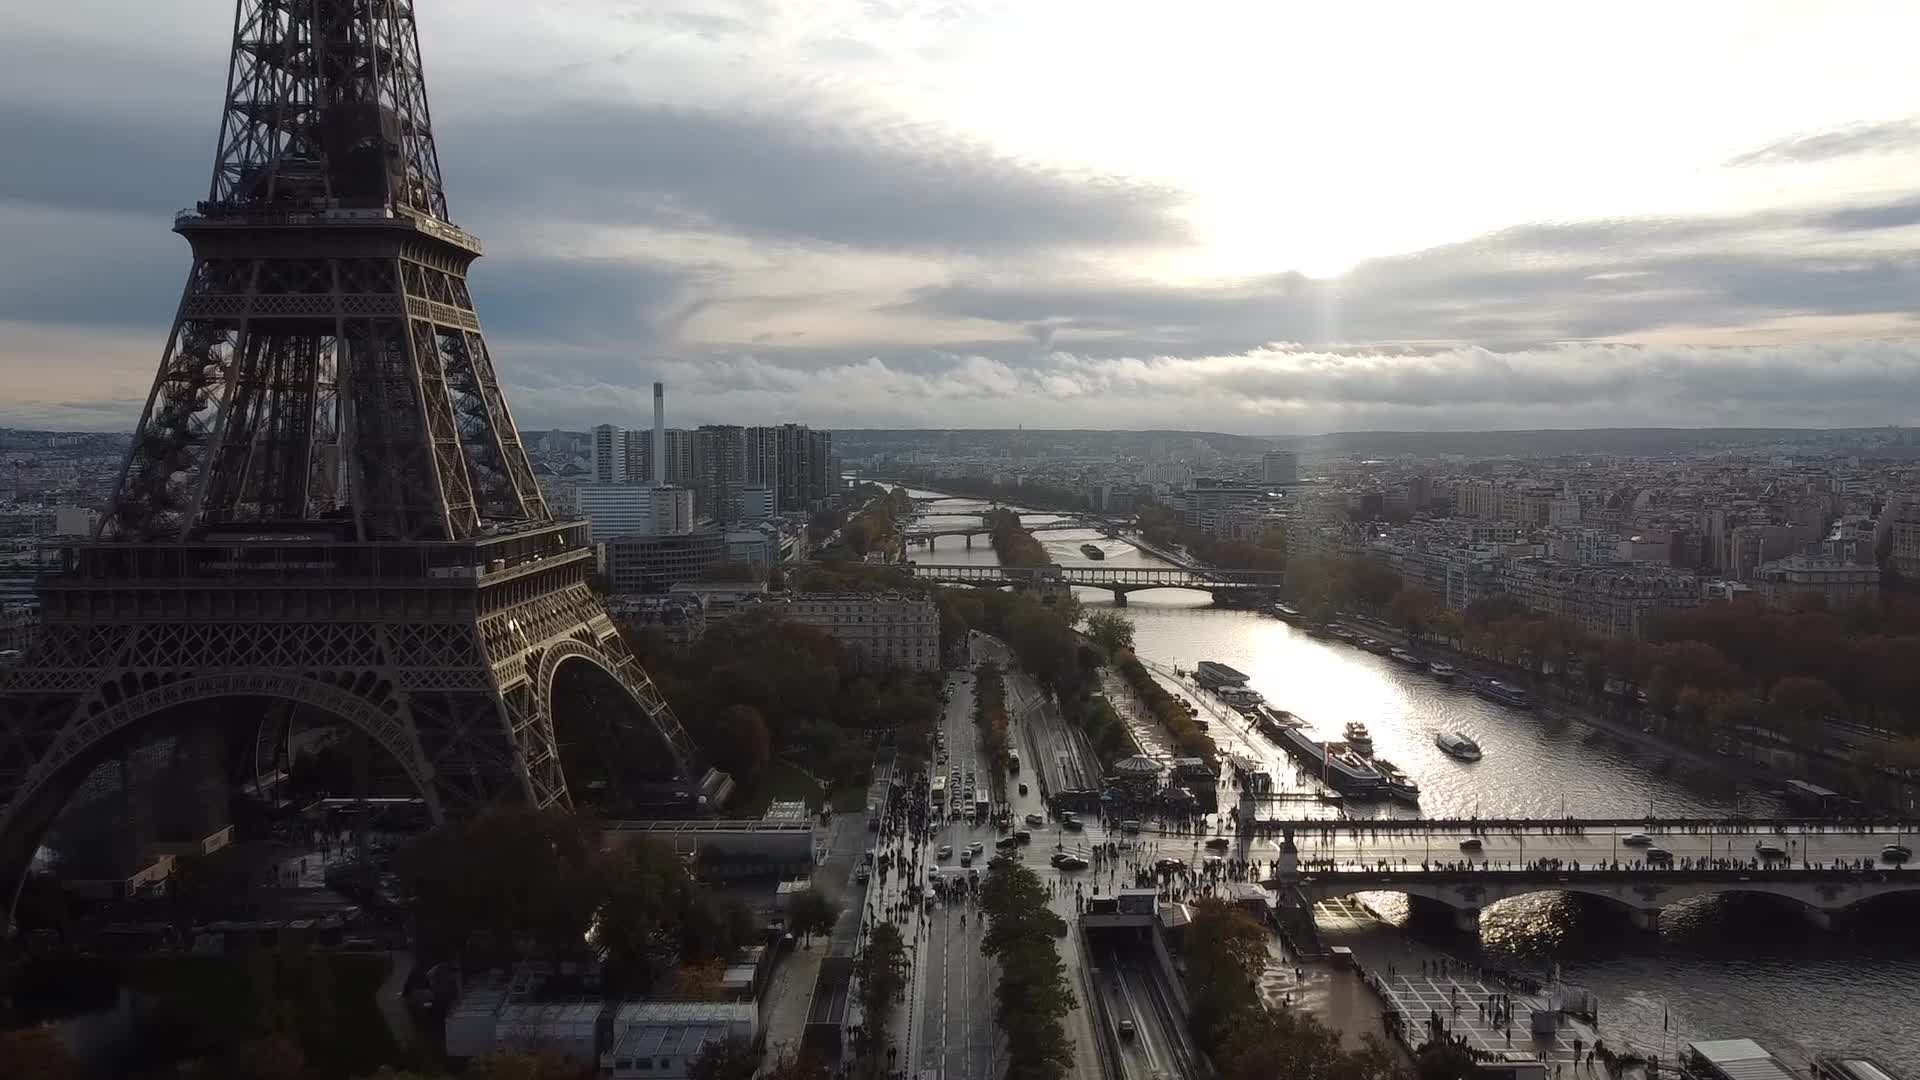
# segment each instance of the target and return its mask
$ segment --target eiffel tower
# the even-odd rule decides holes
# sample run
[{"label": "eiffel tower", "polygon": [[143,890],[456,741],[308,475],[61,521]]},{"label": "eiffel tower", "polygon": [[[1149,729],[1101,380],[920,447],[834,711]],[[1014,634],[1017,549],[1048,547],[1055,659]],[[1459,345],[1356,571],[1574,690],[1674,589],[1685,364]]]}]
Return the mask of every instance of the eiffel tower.
[{"label": "eiffel tower", "polygon": [[[151,719],[238,696],[319,711],[358,729],[392,755],[436,820],[496,803],[571,806],[561,738],[641,740],[687,796],[718,795],[731,783],[704,764],[588,585],[594,565],[583,522],[556,518],[543,499],[495,372],[465,280],[481,244],[450,221],[430,118],[411,0],[239,0],[216,159],[208,198],[174,220],[194,256],[177,314],[115,491],[95,537],[64,549],[39,583],[42,635],[21,666],[0,671],[0,888],[21,874],[46,828],[83,778]],[[575,664],[603,691],[588,717],[554,717],[555,678]]]}]

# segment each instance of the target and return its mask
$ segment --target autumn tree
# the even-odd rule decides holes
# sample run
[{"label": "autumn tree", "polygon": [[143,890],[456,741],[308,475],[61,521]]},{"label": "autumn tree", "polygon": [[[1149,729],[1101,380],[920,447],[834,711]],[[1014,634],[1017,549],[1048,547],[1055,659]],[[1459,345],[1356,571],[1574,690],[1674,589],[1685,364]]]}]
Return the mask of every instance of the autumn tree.
[{"label": "autumn tree", "polygon": [[498,1051],[473,1059],[463,1075],[463,1080],[592,1080],[595,1071],[592,1065],[570,1057],[553,1047]]},{"label": "autumn tree", "polygon": [[1272,1080],[1281,1076],[1293,1080],[1392,1080],[1396,1071],[1392,1052],[1370,1032],[1359,1050],[1346,1051],[1339,1034],[1309,1013],[1295,1008],[1245,1009],[1236,1020],[1217,1055],[1222,1080]]},{"label": "autumn tree", "polygon": [[1388,617],[1411,638],[1423,637],[1432,624],[1439,606],[1431,594],[1420,588],[1402,588],[1392,596],[1389,604]]},{"label": "autumn tree", "polygon": [[1816,742],[1825,720],[1838,714],[1844,705],[1840,695],[1824,680],[1803,676],[1792,676],[1776,681],[1769,694],[1768,711],[1778,727],[1792,737],[1803,747]]},{"label": "autumn tree", "polygon": [[477,969],[535,957],[575,957],[583,951],[586,930],[604,895],[598,830],[584,819],[566,813],[517,810],[498,810],[448,822],[416,840],[399,861],[400,877],[420,952],[436,959],[464,958]]},{"label": "autumn tree", "polygon": [[1210,1049],[1221,1045],[1243,1011],[1256,1007],[1256,984],[1268,960],[1265,931],[1245,910],[1222,899],[1205,898],[1192,905],[1192,917],[1186,931],[1184,953],[1192,1032],[1201,1045]]},{"label": "autumn tree", "polygon": [[36,1025],[0,1031],[0,1077],[31,1077],[37,1080],[81,1080],[82,1074],[78,1062],[51,1025]]},{"label": "autumn tree", "polygon": [[752,787],[762,777],[771,757],[771,740],[766,723],[757,709],[745,704],[733,704],[719,711],[704,732],[704,748],[715,763],[735,777],[743,786]]}]

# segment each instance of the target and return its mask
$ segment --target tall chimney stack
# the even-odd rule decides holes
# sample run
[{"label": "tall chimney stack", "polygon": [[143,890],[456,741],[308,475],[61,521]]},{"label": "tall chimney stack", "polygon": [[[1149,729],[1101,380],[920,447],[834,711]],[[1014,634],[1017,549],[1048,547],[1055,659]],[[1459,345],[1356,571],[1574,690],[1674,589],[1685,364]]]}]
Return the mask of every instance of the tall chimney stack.
[{"label": "tall chimney stack", "polygon": [[652,484],[656,487],[665,487],[667,474],[665,458],[666,450],[664,415],[664,383],[656,381],[653,385],[654,415],[653,442],[653,467]]}]

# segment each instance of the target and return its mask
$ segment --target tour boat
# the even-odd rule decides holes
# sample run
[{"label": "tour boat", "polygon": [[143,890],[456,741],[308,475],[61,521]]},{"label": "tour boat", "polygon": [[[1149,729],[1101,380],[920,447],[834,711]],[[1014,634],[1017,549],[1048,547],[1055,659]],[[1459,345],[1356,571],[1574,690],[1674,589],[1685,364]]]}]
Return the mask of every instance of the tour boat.
[{"label": "tour boat", "polygon": [[1344,729],[1344,736],[1347,743],[1354,751],[1364,756],[1371,756],[1373,752],[1373,743],[1367,726],[1362,722],[1347,722]]},{"label": "tour boat", "polygon": [[1418,784],[1408,775],[1386,759],[1375,757],[1371,762],[1372,767],[1382,776],[1382,788],[1389,796],[1407,801],[1417,801],[1420,793]]},{"label": "tour boat", "polygon": [[1428,664],[1428,670],[1435,679],[1442,682],[1453,682],[1457,675],[1457,669],[1452,665],[1439,661],[1433,661]]},{"label": "tour boat", "polygon": [[1532,708],[1533,702],[1529,693],[1525,689],[1495,680],[1483,680],[1475,683],[1474,690],[1482,697],[1516,708]]},{"label": "tour boat", "polygon": [[1473,739],[1460,732],[1440,732],[1435,739],[1436,745],[1445,753],[1459,760],[1472,762],[1480,760],[1483,752]]},{"label": "tour boat", "polygon": [[1086,558],[1097,561],[1104,560],[1105,554],[1103,550],[1097,546],[1091,543],[1086,543],[1081,545],[1080,549]]},{"label": "tour boat", "polygon": [[1418,657],[1406,649],[1396,647],[1389,651],[1390,658],[1406,666],[1413,667],[1421,667],[1425,666],[1423,661]]}]

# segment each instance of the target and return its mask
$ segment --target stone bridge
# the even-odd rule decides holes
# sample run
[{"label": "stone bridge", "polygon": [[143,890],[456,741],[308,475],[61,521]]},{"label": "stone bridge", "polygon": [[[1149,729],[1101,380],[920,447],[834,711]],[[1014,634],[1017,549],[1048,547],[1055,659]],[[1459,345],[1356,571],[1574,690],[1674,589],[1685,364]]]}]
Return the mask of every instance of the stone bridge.
[{"label": "stone bridge", "polygon": [[1783,866],[1770,869],[1654,869],[1508,870],[1475,868],[1301,871],[1294,886],[1309,903],[1369,891],[1394,892],[1443,904],[1453,910],[1457,926],[1464,931],[1475,931],[1483,907],[1513,897],[1555,891],[1599,897],[1626,908],[1634,926],[1652,930],[1663,907],[1701,896],[1740,893],[1771,895],[1795,902],[1813,924],[1828,928],[1834,915],[1860,902],[1901,894],[1920,895],[1920,871],[1885,868],[1858,870],[1788,868]]},{"label": "stone bridge", "polygon": [[1218,600],[1224,595],[1277,588],[1285,576],[1281,572],[1204,570],[1169,567],[1117,568],[1098,566],[1069,566],[1019,567],[907,563],[906,568],[910,574],[936,582],[1019,589],[1081,587],[1112,591],[1117,604],[1124,604],[1128,593],[1147,589],[1174,588],[1208,591]]}]

